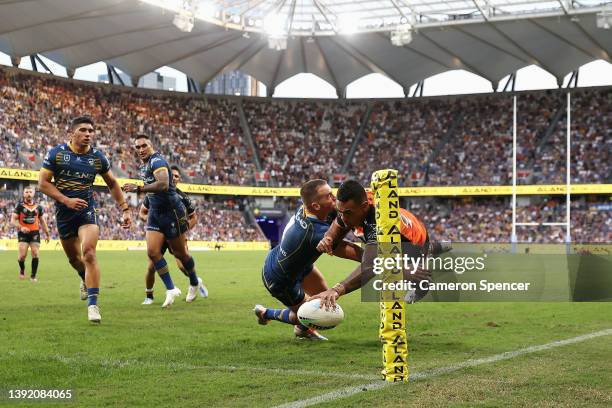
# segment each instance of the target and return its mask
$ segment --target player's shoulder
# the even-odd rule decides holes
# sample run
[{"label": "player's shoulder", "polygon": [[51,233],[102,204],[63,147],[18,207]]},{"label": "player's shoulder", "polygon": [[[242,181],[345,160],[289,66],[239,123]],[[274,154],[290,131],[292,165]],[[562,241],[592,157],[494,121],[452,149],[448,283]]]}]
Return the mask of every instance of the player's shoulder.
[{"label": "player's shoulder", "polygon": [[294,225],[296,228],[300,228],[305,230],[311,227],[312,227],[312,220],[307,216],[303,207],[300,207],[296,212],[293,218],[294,218]]},{"label": "player's shoulder", "polygon": [[70,150],[68,147],[67,143],[63,143],[54,146],[49,149],[47,154],[49,155],[47,156],[51,156],[61,152],[70,152]]},{"label": "player's shoulder", "polygon": [[149,159],[149,162],[151,165],[160,163],[161,164],[167,164],[166,160],[165,159],[161,154],[160,152],[155,152],[154,155],[153,153]]},{"label": "player's shoulder", "polygon": [[22,200],[18,200],[15,207],[15,211],[19,211],[23,209],[24,208],[24,204]]},{"label": "player's shoulder", "polygon": [[92,147],[91,150],[91,154],[99,158],[106,158],[106,157],[103,151],[98,148]]}]

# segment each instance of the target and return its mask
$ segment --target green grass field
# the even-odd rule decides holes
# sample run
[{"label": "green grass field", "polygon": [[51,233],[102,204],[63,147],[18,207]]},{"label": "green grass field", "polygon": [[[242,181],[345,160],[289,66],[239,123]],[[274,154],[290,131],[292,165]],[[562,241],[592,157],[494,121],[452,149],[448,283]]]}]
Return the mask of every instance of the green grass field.
[{"label": "green grass field", "polygon": [[[184,407],[208,406],[247,407],[273,406],[310,398],[345,388],[376,383],[381,364],[381,346],[377,338],[378,304],[361,302],[358,292],[340,300],[347,316],[344,324],[326,333],[331,341],[322,343],[295,340],[290,326],[275,322],[260,327],[251,311],[255,303],[278,307],[262,286],[260,272],[265,252],[195,253],[198,270],[209,288],[210,297],[188,305],[181,300],[169,310],[162,310],[163,286],[157,281],[156,305],[143,307],[145,252],[99,252],[102,275],[100,303],[103,321],[98,327],[87,323],[85,303],[79,300],[77,276],[60,252],[42,252],[38,284],[17,280],[16,252],[0,252],[0,386],[4,394],[0,404],[14,404],[6,400],[7,388],[69,388],[75,390],[76,399],[67,406]],[[412,382],[358,393],[347,398],[329,400],[320,406],[400,407],[417,406],[495,407],[500,406],[612,406],[612,335],[604,336],[446,373],[439,373]],[[507,352],[612,328],[612,303],[426,303],[408,306],[408,327],[411,373],[421,373]],[[350,262],[324,256],[318,264],[331,285],[344,276],[351,268]],[[174,282],[185,292],[187,282],[173,264]]]}]

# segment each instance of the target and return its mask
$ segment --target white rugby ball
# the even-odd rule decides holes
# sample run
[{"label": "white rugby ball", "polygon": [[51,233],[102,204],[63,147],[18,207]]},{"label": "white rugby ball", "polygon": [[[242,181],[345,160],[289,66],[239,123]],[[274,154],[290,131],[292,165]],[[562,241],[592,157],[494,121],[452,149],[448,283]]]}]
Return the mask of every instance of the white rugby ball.
[{"label": "white rugby ball", "polygon": [[337,303],[334,309],[320,308],[321,302],[319,298],[303,303],[300,307],[297,314],[299,321],[304,325],[310,328],[318,330],[325,330],[334,328],[342,322],[344,318],[344,313],[341,307]]}]

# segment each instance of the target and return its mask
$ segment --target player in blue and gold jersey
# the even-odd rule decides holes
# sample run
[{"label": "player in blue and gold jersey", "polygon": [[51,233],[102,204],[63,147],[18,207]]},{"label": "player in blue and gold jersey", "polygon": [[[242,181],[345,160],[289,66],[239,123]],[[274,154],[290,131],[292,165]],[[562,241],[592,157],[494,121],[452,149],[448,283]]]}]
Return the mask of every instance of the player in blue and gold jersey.
[{"label": "player in blue and gold jersey", "polygon": [[[153,304],[153,288],[155,280],[155,269],[152,261],[149,258],[145,280],[145,299],[142,304],[147,305]],[[192,229],[195,225],[197,221],[197,215],[195,206],[189,196],[183,192],[177,187],[176,191],[186,209],[188,225],[188,229]],[[139,218],[147,223],[150,204],[148,196],[145,197],[139,211]],[[176,187],[181,180],[180,169],[176,166],[171,166],[172,180]],[[201,297],[208,297],[208,290],[204,284],[200,282],[199,292]],[[183,265],[179,259],[175,258],[177,265],[183,274],[189,276]],[[162,247],[162,256],[169,249],[167,243]]]},{"label": "player in blue and gold jersey", "polygon": [[[284,309],[271,309],[257,304],[254,310],[260,324],[267,324],[271,319],[294,325],[294,332],[297,337],[315,340],[328,340],[314,330],[300,324],[296,314],[300,305],[307,301],[307,297],[315,295],[328,289],[324,277],[314,264],[322,253],[315,248],[327,231],[335,216],[334,208],[336,200],[331,188],[325,180],[310,180],[301,187],[300,193],[303,204],[284,229],[280,244],[271,250],[266,258],[262,273],[262,278],[264,285],[270,294],[288,307]],[[348,242],[342,241],[337,244],[333,251],[334,255],[361,262],[361,248]]]},{"label": "player in blue and gold jersey", "polygon": [[[70,141],[52,148],[45,156],[39,178],[39,188],[41,192],[56,200],[56,218],[60,241],[71,265],[77,272],[81,278],[81,299],[88,299],[88,318],[91,322],[100,323],[101,317],[97,302],[100,285],[100,271],[96,256],[96,249],[99,233],[96,202],[93,197],[93,185],[96,175],[100,175],[108,187],[113,198],[123,210],[122,226],[128,229],[131,225],[131,218],[128,205],[111,170],[109,161],[101,151],[91,146],[95,132],[94,123],[90,117],[82,116],[72,120],[69,130]],[[85,288],[86,296],[82,295]]]},{"label": "player in blue and gold jersey", "polygon": [[188,226],[186,209],[177,193],[175,184],[170,176],[171,172],[169,165],[159,152],[155,152],[147,135],[137,135],[134,140],[135,151],[144,164],[140,170],[140,176],[144,183],[144,187],[129,183],[123,186],[124,191],[128,192],[147,193],[149,204],[146,231],[147,254],[158,274],[166,287],[166,298],[161,307],[168,308],[181,293],[180,289],[174,286],[162,251],[166,243],[176,259],[181,262],[189,279],[190,284],[186,298],[187,303],[194,301],[203,282],[196,274],[194,261],[187,249],[186,233]]}]

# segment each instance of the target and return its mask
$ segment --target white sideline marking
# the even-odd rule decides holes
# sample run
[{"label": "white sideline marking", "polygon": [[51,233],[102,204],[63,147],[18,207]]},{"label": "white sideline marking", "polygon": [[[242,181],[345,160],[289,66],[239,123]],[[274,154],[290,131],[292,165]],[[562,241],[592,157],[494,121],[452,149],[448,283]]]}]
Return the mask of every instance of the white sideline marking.
[{"label": "white sideline marking", "polygon": [[[103,366],[120,368],[129,367],[154,368],[180,369],[191,370],[203,369],[208,370],[235,371],[250,371],[271,373],[278,374],[292,374],[306,376],[331,377],[351,379],[376,380],[379,376],[368,374],[330,372],[311,370],[291,369],[245,366],[219,365],[195,365],[176,362],[170,362],[165,364],[134,360],[128,360],[98,359],[87,357],[76,357],[57,355],[42,355],[36,357],[43,358],[50,358],[65,364],[83,363]],[[19,353],[10,352],[6,355],[15,356]]]},{"label": "white sideline marking", "polygon": [[[603,336],[612,335],[612,328],[600,331],[591,333],[567,339],[502,353],[488,357],[477,359],[468,360],[464,362],[444,367],[411,374],[409,380],[414,381],[433,377],[457,371],[466,368],[511,359],[515,357],[536,352],[576,343]],[[348,397],[364,391],[371,391],[402,383],[391,383],[380,380],[376,382],[369,383],[338,389],[334,391],[307,399],[290,402],[285,404],[279,405],[273,408],[301,408],[325,402]]]}]

